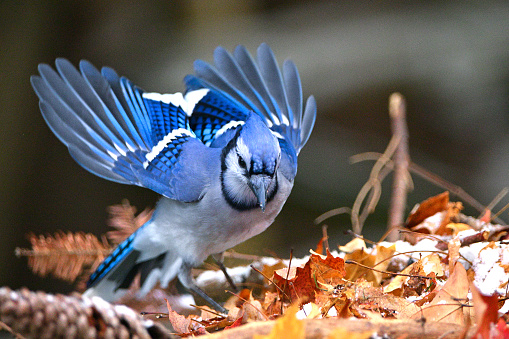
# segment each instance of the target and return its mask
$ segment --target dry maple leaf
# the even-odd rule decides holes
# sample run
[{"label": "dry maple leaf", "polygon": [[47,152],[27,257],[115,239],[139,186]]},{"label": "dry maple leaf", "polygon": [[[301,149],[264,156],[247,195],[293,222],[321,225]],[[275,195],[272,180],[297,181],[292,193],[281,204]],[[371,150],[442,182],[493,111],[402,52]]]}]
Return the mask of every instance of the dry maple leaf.
[{"label": "dry maple leaf", "polygon": [[345,267],[345,263],[343,259],[339,257],[334,257],[327,249],[326,254],[328,255],[324,256],[316,253],[311,255],[309,260],[311,264],[311,274],[314,279],[318,282],[322,284],[328,284],[334,286],[344,284],[344,278],[346,274]]},{"label": "dry maple leaf", "polygon": [[280,269],[274,272],[273,281],[283,292],[285,296],[290,296],[290,302],[294,302],[298,300],[302,303],[315,301],[315,282],[312,278],[311,273],[311,264],[309,259],[303,267],[291,267],[290,269],[286,268]]},{"label": "dry maple leaf", "polygon": [[[451,230],[447,226],[451,223],[457,222],[459,213],[463,207],[462,202],[449,202],[449,194],[447,191],[436,196],[429,198],[420,204],[416,205],[407,220],[405,226],[415,232],[430,234],[443,235],[450,234]],[[408,241],[413,243],[416,241],[415,236],[407,235]]]},{"label": "dry maple leaf", "polygon": [[192,315],[187,317],[180,315],[172,309],[167,299],[165,299],[167,304],[168,312],[168,318],[173,328],[179,336],[191,336],[202,334],[207,334],[206,330],[202,325],[197,322],[192,321]]},{"label": "dry maple leaf", "polygon": [[[356,281],[357,279],[362,278],[373,283],[377,286],[379,286],[384,274],[378,271],[385,271],[390,264],[390,260],[386,260],[392,257],[395,251],[395,244],[389,247],[385,247],[380,245],[376,245],[376,254],[374,255],[365,251],[366,247],[363,240],[361,244],[356,240],[357,248],[352,245],[353,240],[346,245],[339,248],[342,250],[348,248],[351,252],[345,254],[344,260],[347,261],[351,260],[362,265],[350,264],[345,265],[346,274],[345,279],[352,281]],[[370,269],[372,268],[377,270]]]}]

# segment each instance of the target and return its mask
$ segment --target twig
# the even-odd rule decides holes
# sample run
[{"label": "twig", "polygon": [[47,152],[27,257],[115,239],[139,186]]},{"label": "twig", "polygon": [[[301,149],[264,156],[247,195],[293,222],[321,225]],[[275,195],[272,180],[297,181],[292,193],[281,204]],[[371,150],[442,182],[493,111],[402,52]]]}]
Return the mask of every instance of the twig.
[{"label": "twig", "polygon": [[499,203],[502,198],[506,196],[509,191],[509,189],[508,187],[504,187],[486,207],[486,209],[490,210],[490,211]]},{"label": "twig", "polygon": [[326,212],[317,217],[314,221],[315,225],[317,225],[329,218],[340,214],[351,214],[351,208],[347,207],[342,207],[334,209],[333,209]]},{"label": "twig", "polygon": [[361,264],[353,260],[345,260],[345,263],[348,264],[358,265],[359,266],[370,270],[384,274],[399,276],[402,276],[419,278],[431,280],[434,278],[432,277],[425,276],[400,273],[392,272],[381,270],[375,269],[372,267]]},{"label": "twig", "polygon": [[[398,136],[399,142],[393,157],[394,165],[394,171],[390,205],[388,217],[388,222],[387,229],[389,230],[394,227],[402,225],[404,220],[404,215],[407,199],[407,193],[409,188],[407,176],[410,159],[408,145],[408,130],[406,122],[406,108],[404,97],[399,93],[393,93],[389,99],[389,113],[391,120],[391,128],[393,136]],[[398,232],[391,232],[388,236],[388,241],[396,241],[398,236]]]},{"label": "twig", "polygon": [[[282,290],[285,291],[286,289],[289,276],[291,265],[293,257],[293,247],[290,252],[290,256],[289,263],[286,276],[284,285]],[[281,314],[283,314],[283,306],[282,297],[281,300]],[[290,303],[292,302],[290,297]]]},{"label": "twig", "polygon": [[[487,241],[487,240],[489,236],[489,232],[485,231],[480,231],[482,232],[479,232],[461,239],[460,242],[460,247],[468,246],[474,243],[482,242]],[[436,248],[442,250],[446,250],[447,248],[447,244],[443,243],[437,243]]]},{"label": "twig", "polygon": [[327,230],[327,225],[323,225],[322,228],[322,234],[323,244],[327,253],[329,250],[329,246]]},{"label": "twig", "polygon": [[[251,303],[251,302],[240,296],[240,295],[228,290],[224,291],[228,293],[229,293],[235,296],[241,300],[245,302],[244,303],[249,305],[255,309],[260,314],[264,317],[267,322],[269,320],[267,316],[257,307]],[[208,310],[207,311],[208,313]]]},{"label": "twig", "polygon": [[[433,183],[438,186],[447,190],[451,193],[461,198],[464,202],[468,204],[477,210],[477,211],[482,213],[487,208],[481,204],[460,187],[449,182],[435,174],[414,163],[410,163],[410,171]],[[505,224],[505,222],[498,218],[493,218],[494,221],[501,224]]]},{"label": "twig", "polygon": [[[369,214],[373,212],[380,196],[381,186],[381,180],[384,177],[380,175],[383,168],[387,166],[399,143],[399,136],[393,135],[385,151],[375,163],[371,171],[369,179],[363,186],[359,192],[353,205],[351,214],[352,226],[354,232],[358,234],[362,233],[363,225],[361,221],[365,219],[358,216]],[[370,194],[364,207],[364,210],[360,213],[362,204],[368,195]],[[370,193],[373,189],[374,192]]]},{"label": "twig", "polygon": [[[409,162],[409,170],[413,173],[443,189],[447,190],[452,194],[458,197],[467,204],[474,208],[479,212],[482,212],[487,208],[479,202],[460,187],[451,183],[437,175],[425,169],[419,165],[413,162]],[[371,160],[377,161],[384,156],[382,153],[376,152],[367,152],[350,157],[350,162],[354,163],[362,161]],[[500,224],[505,225],[506,223],[499,218],[493,216],[492,220]],[[387,163],[386,166],[395,166],[391,163]]]},{"label": "twig", "polygon": [[287,299],[291,300],[291,298],[285,293],[283,289],[282,289],[271,279],[258,269],[252,265],[250,265],[251,268],[261,275],[275,286]]}]

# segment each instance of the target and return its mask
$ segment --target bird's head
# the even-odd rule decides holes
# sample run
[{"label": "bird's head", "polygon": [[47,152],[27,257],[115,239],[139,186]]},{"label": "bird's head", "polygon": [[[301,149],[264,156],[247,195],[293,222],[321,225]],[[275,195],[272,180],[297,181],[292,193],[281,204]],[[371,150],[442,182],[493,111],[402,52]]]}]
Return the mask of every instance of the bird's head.
[{"label": "bird's head", "polygon": [[259,207],[264,211],[267,203],[273,198],[277,190],[277,181],[276,174],[281,160],[281,151],[278,140],[265,123],[256,113],[251,113],[245,123],[239,127],[235,135],[223,150],[222,155],[222,170],[221,174],[222,188],[226,200],[236,209],[243,210]]}]

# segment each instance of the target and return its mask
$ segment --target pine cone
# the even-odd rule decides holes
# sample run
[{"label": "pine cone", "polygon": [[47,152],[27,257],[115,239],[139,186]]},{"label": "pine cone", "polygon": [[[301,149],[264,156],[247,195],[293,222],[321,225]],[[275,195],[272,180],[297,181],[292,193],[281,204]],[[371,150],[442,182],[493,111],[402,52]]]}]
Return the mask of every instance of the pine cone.
[{"label": "pine cone", "polygon": [[145,320],[128,307],[120,305],[113,305],[97,297],[88,298],[77,295],[75,296],[53,295],[42,292],[32,292],[27,289],[22,289],[18,291],[13,291],[4,286],[0,291],[0,320],[8,326],[16,333],[29,338],[151,338],[149,331],[157,337],[161,337],[161,329],[149,320]]}]

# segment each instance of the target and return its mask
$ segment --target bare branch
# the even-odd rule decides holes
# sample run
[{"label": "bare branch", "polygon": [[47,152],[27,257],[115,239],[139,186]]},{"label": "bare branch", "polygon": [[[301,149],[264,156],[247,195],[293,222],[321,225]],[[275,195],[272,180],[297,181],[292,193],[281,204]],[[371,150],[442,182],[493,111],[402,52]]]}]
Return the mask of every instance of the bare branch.
[{"label": "bare branch", "polygon": [[[409,189],[408,174],[408,170],[410,159],[408,145],[408,130],[406,122],[406,110],[404,97],[399,93],[394,93],[390,96],[389,103],[389,114],[391,118],[391,129],[394,137],[399,138],[399,143],[394,154],[394,172],[387,228],[390,229],[399,226],[403,224],[407,198],[407,193]],[[388,240],[393,241],[397,240],[398,232],[391,232],[388,236]]]}]

